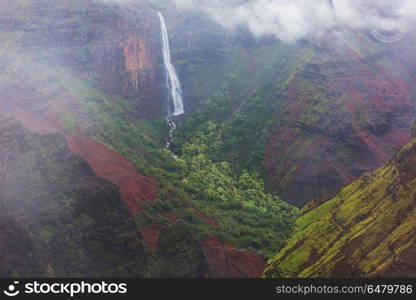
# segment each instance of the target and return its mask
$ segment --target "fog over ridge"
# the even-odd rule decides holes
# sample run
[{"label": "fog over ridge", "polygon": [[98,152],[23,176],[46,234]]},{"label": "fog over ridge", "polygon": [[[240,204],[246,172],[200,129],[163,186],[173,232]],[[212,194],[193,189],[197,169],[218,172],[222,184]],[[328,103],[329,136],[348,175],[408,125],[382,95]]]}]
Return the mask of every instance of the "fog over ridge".
[{"label": "fog over ridge", "polygon": [[[416,16],[416,0],[410,0],[281,0],[163,0],[175,4],[179,10],[193,10],[205,13],[212,19],[231,31],[240,26],[246,26],[256,36],[274,35],[283,41],[290,42],[316,34],[332,28],[362,28],[379,30],[384,29],[394,29],[406,31],[413,25],[413,20]],[[104,2],[123,3],[152,2],[152,0],[97,0]]]}]

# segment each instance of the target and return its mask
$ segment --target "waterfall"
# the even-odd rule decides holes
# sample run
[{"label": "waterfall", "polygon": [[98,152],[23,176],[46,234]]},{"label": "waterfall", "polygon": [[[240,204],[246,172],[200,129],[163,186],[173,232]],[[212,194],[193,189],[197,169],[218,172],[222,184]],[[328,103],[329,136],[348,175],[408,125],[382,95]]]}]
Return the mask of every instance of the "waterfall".
[{"label": "waterfall", "polygon": [[166,148],[169,149],[174,133],[176,129],[176,125],[173,120],[173,116],[178,116],[184,114],[184,109],[182,93],[181,85],[178,77],[174,67],[171,61],[171,55],[170,51],[169,38],[167,28],[165,20],[163,16],[160,12],[157,12],[160,22],[161,27],[162,47],[163,60],[166,74],[166,87],[169,92],[168,97],[168,110],[167,114],[166,121],[170,129],[169,132],[166,145]]},{"label": "waterfall", "polygon": [[172,104],[169,100],[168,105],[168,117],[183,115],[184,111],[182,92],[181,85],[174,67],[171,61],[171,57],[169,41],[168,33],[164,17],[160,12],[157,12],[160,21],[162,37],[162,51],[164,63],[167,79],[167,88],[170,92],[169,99],[172,99]]}]

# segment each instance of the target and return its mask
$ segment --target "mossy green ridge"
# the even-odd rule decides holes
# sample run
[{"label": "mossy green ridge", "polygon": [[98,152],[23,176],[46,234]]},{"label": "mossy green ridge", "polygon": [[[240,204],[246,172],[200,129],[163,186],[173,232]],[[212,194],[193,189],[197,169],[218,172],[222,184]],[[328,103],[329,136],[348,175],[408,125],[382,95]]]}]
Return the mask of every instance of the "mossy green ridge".
[{"label": "mossy green ridge", "polygon": [[266,277],[410,277],[416,276],[416,267],[414,259],[416,252],[416,238],[414,234],[416,227],[416,174],[413,166],[416,160],[416,139],[413,139],[397,153],[387,165],[371,173],[365,175],[344,188],[334,197],[323,203],[313,202],[309,204],[301,211],[301,215],[297,220],[294,232],[284,248],[274,259],[270,260],[265,273]]}]

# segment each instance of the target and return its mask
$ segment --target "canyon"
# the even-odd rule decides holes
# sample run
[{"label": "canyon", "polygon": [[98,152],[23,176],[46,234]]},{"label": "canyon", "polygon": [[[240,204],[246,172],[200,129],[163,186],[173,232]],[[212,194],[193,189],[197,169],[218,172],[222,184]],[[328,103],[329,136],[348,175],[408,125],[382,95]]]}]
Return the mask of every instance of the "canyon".
[{"label": "canyon", "polygon": [[[261,277],[269,259],[265,275],[271,277],[401,276],[414,274],[414,267],[408,260],[414,253],[412,215],[414,211],[412,163],[414,159],[412,130],[415,119],[415,38],[411,35],[393,45],[380,43],[364,31],[351,31],[345,43],[334,44],[332,32],[318,40],[284,43],[272,37],[255,37],[244,28],[231,33],[200,12],[177,11],[155,1],[139,1],[125,5],[89,0],[32,0],[22,1],[0,0],[0,67],[0,233],[0,275],[6,277],[103,277]],[[323,233],[329,238],[324,243],[316,242]],[[297,208],[304,207],[295,223]]]}]

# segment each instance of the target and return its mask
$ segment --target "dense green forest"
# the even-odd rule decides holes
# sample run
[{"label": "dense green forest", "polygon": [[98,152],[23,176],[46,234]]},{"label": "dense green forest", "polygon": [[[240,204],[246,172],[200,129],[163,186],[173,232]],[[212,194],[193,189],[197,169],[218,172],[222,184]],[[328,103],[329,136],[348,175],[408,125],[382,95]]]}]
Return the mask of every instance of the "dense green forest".
[{"label": "dense green forest", "polygon": [[[193,131],[193,135],[179,147],[176,155],[169,150],[151,150],[152,161],[151,166],[144,167],[143,171],[147,174],[154,176],[162,183],[163,187],[159,193],[159,198],[155,204],[147,207],[150,214],[171,213],[179,214],[201,237],[216,236],[233,243],[239,248],[259,253],[269,257],[277,250],[281,248],[291,231],[297,214],[297,209],[286,203],[279,198],[266,192],[263,179],[256,173],[234,168],[230,163],[225,160],[226,152],[222,136],[224,132],[224,126],[208,121]],[[207,225],[184,208],[184,203],[190,205],[219,223],[218,230]],[[141,214],[137,219],[139,226],[155,226],[168,222],[163,217],[155,219]]]}]

